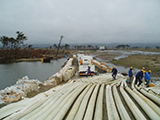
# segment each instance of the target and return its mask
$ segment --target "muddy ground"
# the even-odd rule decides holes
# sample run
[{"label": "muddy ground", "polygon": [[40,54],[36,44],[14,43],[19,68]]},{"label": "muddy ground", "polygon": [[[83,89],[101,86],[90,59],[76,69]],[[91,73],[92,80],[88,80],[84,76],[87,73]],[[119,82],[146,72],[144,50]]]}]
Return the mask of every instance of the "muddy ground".
[{"label": "muddy ground", "polygon": [[[160,55],[146,55],[140,54],[134,55],[128,56],[130,57],[122,58],[117,60],[114,58],[121,55],[121,54],[117,52],[105,51],[98,51],[91,53],[98,58],[99,58],[106,62],[110,62],[116,65],[124,66],[125,67],[129,67],[133,66],[135,68],[142,69],[142,67],[145,67],[146,69],[146,71],[151,70],[152,72],[151,76],[158,77],[160,77]],[[128,53],[128,50],[127,51]]]}]

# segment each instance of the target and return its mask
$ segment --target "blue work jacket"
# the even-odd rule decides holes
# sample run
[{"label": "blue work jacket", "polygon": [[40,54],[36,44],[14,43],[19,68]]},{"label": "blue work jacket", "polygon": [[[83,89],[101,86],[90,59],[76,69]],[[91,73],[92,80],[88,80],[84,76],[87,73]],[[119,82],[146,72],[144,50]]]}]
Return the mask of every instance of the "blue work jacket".
[{"label": "blue work jacket", "polygon": [[133,76],[132,69],[130,69],[129,72],[129,77],[132,77]]},{"label": "blue work jacket", "polygon": [[145,80],[151,80],[150,75],[147,71],[145,74]]},{"label": "blue work jacket", "polygon": [[117,74],[117,70],[118,69],[114,68],[112,69],[112,73],[116,75]]},{"label": "blue work jacket", "polygon": [[139,71],[136,75],[136,77],[142,79],[143,77],[143,71]]}]

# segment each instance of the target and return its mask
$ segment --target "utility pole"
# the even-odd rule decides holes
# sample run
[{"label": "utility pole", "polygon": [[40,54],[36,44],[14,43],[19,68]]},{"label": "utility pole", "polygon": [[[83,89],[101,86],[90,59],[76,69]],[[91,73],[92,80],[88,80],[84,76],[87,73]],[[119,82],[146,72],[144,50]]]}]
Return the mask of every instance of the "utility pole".
[{"label": "utility pole", "polygon": [[56,56],[56,58],[60,47],[61,41],[62,40],[64,36],[62,35],[61,35],[59,44],[57,49]]}]

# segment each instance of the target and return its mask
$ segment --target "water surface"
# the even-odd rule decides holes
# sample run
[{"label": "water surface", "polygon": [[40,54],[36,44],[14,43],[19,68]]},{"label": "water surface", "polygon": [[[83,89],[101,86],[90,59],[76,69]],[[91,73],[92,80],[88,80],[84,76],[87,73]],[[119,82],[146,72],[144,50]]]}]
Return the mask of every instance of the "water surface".
[{"label": "water surface", "polygon": [[43,82],[48,78],[57,72],[60,71],[61,67],[67,59],[66,58],[62,58],[62,59],[52,61],[49,63],[41,63],[40,61],[36,62],[21,62],[9,64],[0,64],[0,90],[15,84],[17,80],[23,78],[21,77],[28,76],[29,78],[30,79],[37,79],[42,82]]}]

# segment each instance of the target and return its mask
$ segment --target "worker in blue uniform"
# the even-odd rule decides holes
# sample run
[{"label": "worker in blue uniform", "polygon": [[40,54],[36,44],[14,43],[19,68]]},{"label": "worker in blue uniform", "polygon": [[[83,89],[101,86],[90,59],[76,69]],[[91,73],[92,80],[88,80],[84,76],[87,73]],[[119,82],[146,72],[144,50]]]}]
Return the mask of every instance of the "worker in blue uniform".
[{"label": "worker in blue uniform", "polygon": [[135,83],[136,85],[138,80],[139,81],[139,85],[137,86],[141,85],[143,76],[143,72],[145,75],[145,71],[143,69],[136,74],[136,79]]},{"label": "worker in blue uniform", "polygon": [[112,76],[115,80],[116,78],[117,72],[117,68],[116,70],[115,66],[113,66],[112,72]]},{"label": "worker in blue uniform", "polygon": [[151,80],[151,79],[150,75],[151,71],[150,69],[148,73],[147,71],[145,74],[145,81],[147,82],[147,86],[148,88]]},{"label": "worker in blue uniform", "polygon": [[91,77],[91,72],[89,64],[88,67],[87,78],[90,74]]},{"label": "worker in blue uniform", "polygon": [[133,67],[130,67],[130,69],[128,73],[129,77],[129,83],[131,83],[133,75],[132,71],[133,69]]}]

